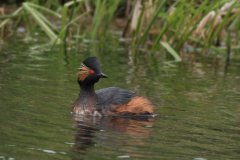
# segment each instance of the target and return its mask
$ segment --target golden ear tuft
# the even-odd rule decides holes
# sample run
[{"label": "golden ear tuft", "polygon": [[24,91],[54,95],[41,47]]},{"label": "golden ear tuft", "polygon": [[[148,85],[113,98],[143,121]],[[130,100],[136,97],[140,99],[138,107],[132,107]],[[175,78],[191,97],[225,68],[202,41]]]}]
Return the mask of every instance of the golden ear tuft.
[{"label": "golden ear tuft", "polygon": [[84,64],[82,64],[79,69],[80,71],[77,73],[78,77],[79,82],[80,81],[84,81],[85,78],[89,75],[90,75],[90,73],[91,69],[89,68]]}]

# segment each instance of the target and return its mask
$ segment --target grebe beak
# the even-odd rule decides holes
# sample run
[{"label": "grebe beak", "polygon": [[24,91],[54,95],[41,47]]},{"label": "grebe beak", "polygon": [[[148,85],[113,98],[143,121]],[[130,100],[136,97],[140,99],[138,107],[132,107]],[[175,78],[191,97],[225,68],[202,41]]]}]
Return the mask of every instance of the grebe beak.
[{"label": "grebe beak", "polygon": [[107,78],[108,76],[102,73],[100,75],[101,78]]}]

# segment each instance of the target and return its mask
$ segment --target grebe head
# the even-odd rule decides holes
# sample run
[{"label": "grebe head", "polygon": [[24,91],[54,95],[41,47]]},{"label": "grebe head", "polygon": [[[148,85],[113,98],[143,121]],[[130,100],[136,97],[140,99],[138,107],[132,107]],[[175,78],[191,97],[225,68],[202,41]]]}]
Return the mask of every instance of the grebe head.
[{"label": "grebe head", "polygon": [[78,82],[81,86],[81,84],[90,85],[95,83],[99,81],[100,78],[107,78],[107,75],[103,74],[101,70],[101,65],[97,57],[90,57],[83,61],[83,62],[79,69],[81,70],[78,73]]}]

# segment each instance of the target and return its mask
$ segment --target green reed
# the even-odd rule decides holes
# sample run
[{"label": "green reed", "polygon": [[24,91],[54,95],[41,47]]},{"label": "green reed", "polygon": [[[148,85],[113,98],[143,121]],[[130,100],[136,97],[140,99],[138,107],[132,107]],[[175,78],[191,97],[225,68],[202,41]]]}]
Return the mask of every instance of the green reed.
[{"label": "green reed", "polygon": [[[165,1],[155,1],[155,4],[158,4],[155,11],[151,17],[153,17],[150,22],[145,28],[140,39],[136,45],[142,45],[146,43],[146,40],[149,36],[149,32],[153,29],[158,29],[160,30],[158,34],[155,34],[156,38],[154,39],[153,44],[151,48],[151,52],[154,52],[158,50],[161,45],[165,48],[160,42],[163,41],[167,41],[170,46],[179,51],[188,43],[196,45],[204,49],[209,48],[214,50],[220,53],[226,52],[220,48],[215,47],[216,40],[220,37],[227,37],[221,35],[223,30],[228,30],[229,26],[231,26],[231,31],[236,33],[236,35],[239,35],[238,26],[240,26],[239,11],[232,13],[233,9],[237,9],[239,5],[237,1],[230,6],[217,26],[215,24],[219,17],[217,17],[221,7],[228,2],[232,2],[231,0],[227,1],[226,0],[214,1],[202,0],[200,4],[192,0],[181,0],[174,3]],[[200,23],[207,14],[212,11],[215,11],[215,16],[212,21],[207,23],[203,28],[199,27]],[[135,29],[134,39],[139,38],[135,35],[139,35],[141,31]],[[169,15],[172,6],[176,8],[173,14]],[[235,44],[239,45],[238,41],[240,36],[236,36]],[[194,34],[200,34],[205,35],[201,37],[195,36],[194,38]],[[140,19],[137,24],[139,25],[142,23]],[[141,14],[146,11],[142,10]],[[162,39],[166,36],[165,40]],[[200,33],[195,33],[198,31]],[[199,30],[199,28],[203,29]]]},{"label": "green reed", "polygon": [[106,33],[108,29],[109,24],[111,21],[113,17],[117,7],[120,1],[120,0],[109,1],[105,0],[97,0],[92,2],[94,2],[94,5],[95,7],[93,19],[91,27],[91,37],[94,38],[100,35],[103,39],[106,35]]},{"label": "green reed", "polygon": [[[240,4],[239,0],[232,3],[232,0],[223,0],[215,1],[203,0],[199,1],[189,0],[178,0],[174,1],[160,0],[151,1],[149,0],[142,0],[138,15],[133,15],[134,6],[140,1],[133,0],[128,8],[132,8],[131,15],[125,18],[136,22],[134,31],[125,36],[132,38],[132,45],[143,46],[149,42],[151,42],[150,47],[151,52],[156,52],[162,48],[166,49],[177,61],[181,60],[177,53],[188,44],[199,47],[204,51],[210,48],[220,54],[226,53],[226,48],[238,48],[239,42],[240,10],[238,10]],[[12,18],[18,18],[18,21],[22,19],[26,20],[29,30],[34,30],[30,22],[32,18],[53,42],[53,47],[58,40],[64,42],[69,35],[69,26],[76,29],[70,32],[79,35],[85,35],[93,39],[101,39],[100,46],[108,38],[112,37],[109,31],[111,22],[115,18],[119,5],[123,5],[125,2],[118,0],[111,1],[105,0],[73,0],[66,3],[62,6],[60,5],[59,1],[49,0],[45,1],[33,0],[29,0],[23,3],[21,7],[14,12],[13,14],[0,17],[0,28],[4,26]],[[61,27],[60,29],[53,25],[46,15],[51,15],[61,20]],[[84,16],[88,16],[88,20],[90,20],[90,25],[78,21]],[[230,5],[224,13],[220,10],[228,1]],[[228,46],[226,47],[218,47],[216,43],[220,43],[224,40]],[[123,30],[127,31],[127,30],[131,31],[130,25],[127,25]],[[234,41],[230,33],[235,33],[236,35]],[[234,42],[235,47],[228,47]],[[150,16],[146,16],[148,12]]]}]

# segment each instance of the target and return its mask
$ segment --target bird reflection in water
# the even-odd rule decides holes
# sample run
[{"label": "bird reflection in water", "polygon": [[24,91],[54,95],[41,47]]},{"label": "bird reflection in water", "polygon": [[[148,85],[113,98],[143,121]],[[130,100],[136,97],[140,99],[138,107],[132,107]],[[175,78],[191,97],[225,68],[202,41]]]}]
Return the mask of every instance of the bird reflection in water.
[{"label": "bird reflection in water", "polygon": [[[121,132],[122,133],[129,134],[131,137],[136,138],[143,137],[147,137],[149,136],[151,131],[151,127],[153,124],[153,118],[148,116],[139,116],[128,118],[130,117],[99,117],[87,116],[73,115],[73,118],[77,132],[75,136],[75,144],[73,145],[73,149],[75,153],[82,154],[86,154],[86,150],[90,147],[95,145],[95,144],[99,142],[100,143],[106,141],[111,141],[111,143],[116,140],[118,139],[114,133],[114,135],[110,135],[107,131]],[[143,142],[132,143],[130,142],[119,142],[119,141],[115,143],[125,144],[142,145],[143,145]]]}]

